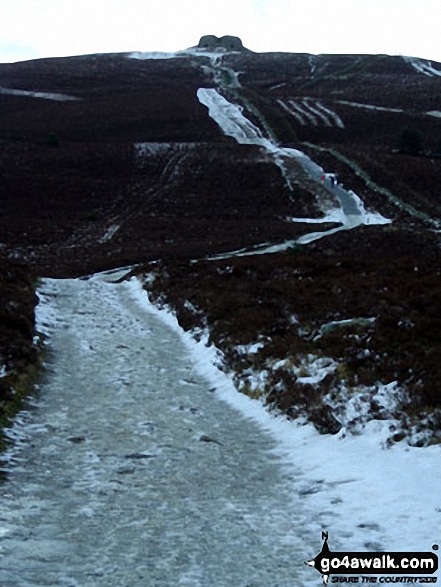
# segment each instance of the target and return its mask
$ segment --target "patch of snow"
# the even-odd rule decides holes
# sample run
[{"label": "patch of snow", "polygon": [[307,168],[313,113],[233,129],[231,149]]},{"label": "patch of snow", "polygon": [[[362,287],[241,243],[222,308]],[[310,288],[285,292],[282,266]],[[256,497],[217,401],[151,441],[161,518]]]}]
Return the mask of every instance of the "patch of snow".
[{"label": "patch of snow", "polygon": [[399,386],[397,382],[393,382],[386,385],[379,385],[374,397],[379,406],[383,408],[387,409],[391,411],[397,408],[403,401],[408,402],[408,397],[404,392]]},{"label": "patch of snow", "polygon": [[278,99],[277,103],[296,119],[302,126],[306,125],[308,121],[315,126],[317,126],[320,120],[327,128],[335,125],[340,128],[344,128],[344,125],[340,117],[334,112],[315,99],[309,98],[303,98],[300,104],[293,100],[289,100],[289,106],[282,99]]},{"label": "patch of snow", "polygon": [[294,372],[297,377],[297,382],[303,384],[318,384],[330,373],[334,372],[337,367],[337,363],[329,358],[319,357],[309,354],[301,358],[301,362],[299,367],[294,367]]},{"label": "patch of snow", "polygon": [[310,55],[308,58],[308,62],[310,69],[311,76],[312,75],[314,75],[317,65],[317,57],[314,55]]},{"label": "patch of snow", "polygon": [[243,87],[242,86],[239,80],[239,76],[244,72],[239,72],[234,70],[230,68],[223,67],[222,70],[224,72],[229,76],[229,82],[223,85],[226,85],[231,88],[239,89]]},{"label": "patch of snow", "polygon": [[432,77],[441,76],[441,71],[434,68],[431,61],[425,60],[419,58],[409,57],[404,57],[404,60],[411,64],[415,70],[427,76]]},{"label": "patch of snow", "polygon": [[301,105],[292,100],[289,100],[289,104],[296,110],[301,114],[303,114],[310,122],[313,126],[318,126],[318,122],[316,116],[311,110],[308,103],[303,101]]},{"label": "patch of snow", "polygon": [[296,118],[296,119],[303,127],[307,124],[305,120],[300,113],[295,110],[291,108],[280,99],[278,99],[277,102],[283,109]]},{"label": "patch of snow", "polygon": [[[57,320],[57,314],[52,303],[50,303],[50,298],[57,295],[57,288],[50,282],[44,286],[46,287],[39,288],[36,292],[39,301],[35,309],[35,315],[36,331],[45,337],[49,337],[53,331],[53,327]],[[49,341],[45,341],[47,345]]]},{"label": "patch of snow", "polygon": [[241,374],[240,378],[234,377],[238,390],[242,393],[248,394],[249,393],[253,394],[257,398],[263,397],[264,391],[267,384],[269,373],[267,370],[255,370],[249,369]]},{"label": "patch of snow", "polygon": [[333,391],[324,397],[324,402],[332,408],[332,414],[343,427],[343,431],[358,434],[362,433],[364,429],[373,419],[373,408],[379,411],[381,415],[381,420],[389,422],[389,436],[386,440],[391,436],[393,431],[399,428],[399,422],[394,419],[394,412],[409,402],[408,394],[395,381],[388,384],[379,383],[373,387],[360,386],[352,389],[342,385],[338,391]]},{"label": "patch of snow", "polygon": [[332,123],[329,119],[327,115],[325,115],[325,111],[324,109],[320,109],[317,107],[317,103],[311,101],[307,99],[303,99],[302,103],[315,115],[322,121],[324,125],[328,127],[332,127]]},{"label": "patch of snow", "polygon": [[112,224],[114,225],[109,226],[104,235],[100,238],[98,240],[99,243],[102,244],[111,240],[120,227],[120,225],[116,224]]},{"label": "patch of snow", "polygon": [[20,90],[5,88],[0,86],[0,94],[5,94],[9,95],[22,96],[37,98],[52,100],[57,101],[77,101],[82,100],[81,98],[68,95],[64,94],[54,93],[49,93],[39,92]]},{"label": "patch of snow", "polygon": [[174,52],[133,52],[128,55],[128,58],[144,60],[156,60],[180,58],[191,56],[196,57],[207,57],[211,59],[217,59],[228,53],[235,53],[235,51],[228,51],[227,49],[220,47],[214,51],[210,51],[196,47],[192,47]]},{"label": "patch of snow", "polygon": [[346,215],[343,210],[341,206],[331,208],[323,209],[325,216],[318,218],[307,218],[287,217],[286,219],[288,222],[299,223],[316,224],[331,223],[345,224],[346,220]]},{"label": "patch of snow", "polygon": [[198,313],[198,311],[197,309],[190,301],[186,300],[184,304],[184,307],[189,311],[192,313]]},{"label": "patch of snow", "polygon": [[317,108],[322,110],[328,114],[331,118],[337,127],[341,128],[345,128],[344,125],[343,121],[341,119],[338,115],[338,114],[326,107],[320,102],[316,100],[316,106]]},{"label": "patch of snow", "polygon": [[150,285],[154,283],[154,282],[157,278],[157,274],[155,271],[151,271],[150,273],[145,274],[143,283],[147,285]]},{"label": "patch of snow", "polygon": [[441,111],[428,111],[430,112],[426,112],[426,114],[432,116],[441,118]]},{"label": "patch of snow", "polygon": [[287,359],[277,360],[272,366],[272,369],[275,370],[282,368],[285,368],[287,364]]},{"label": "patch of snow", "polygon": [[362,179],[369,188],[387,197],[389,201],[402,210],[404,210],[413,216],[433,225],[437,228],[439,228],[440,224],[439,220],[431,217],[418,210],[409,204],[403,202],[395,195],[387,189],[375,183],[371,178],[356,162],[345,156],[335,149],[331,148],[322,147],[312,143],[306,142],[307,146],[320,152],[328,152],[347,165]]},{"label": "patch of snow", "polygon": [[326,231],[321,232],[317,232],[304,235],[298,238],[296,242],[299,244],[308,244],[315,241],[338,232],[349,229],[354,228],[362,224],[359,217],[354,215],[354,216],[347,215],[345,218],[345,221],[343,225]]},{"label": "patch of snow", "polygon": [[259,128],[256,126],[243,115],[241,106],[228,102],[216,89],[210,88],[200,88],[197,92],[197,96],[200,102],[208,108],[210,117],[217,123],[225,134],[232,137],[242,144],[256,144],[267,148],[273,152],[276,148],[269,140],[264,138]]},{"label": "patch of snow", "polygon": [[388,112],[389,112],[401,113],[405,111],[403,109],[391,108],[384,107],[366,104],[360,103],[351,102],[349,101],[339,100],[338,103],[351,106],[354,107],[367,109],[372,110]]},{"label": "patch of snow", "polygon": [[315,224],[332,223],[336,222],[341,223],[344,221],[344,215],[341,210],[341,208],[336,208],[333,210],[331,210],[327,216],[319,218],[313,218],[291,217],[287,217],[285,221],[296,223]]},{"label": "patch of snow", "polygon": [[341,211],[344,217],[342,226],[331,229],[327,231],[308,234],[297,239],[298,244],[306,244],[322,238],[336,233],[343,230],[349,230],[361,225],[377,225],[390,224],[391,220],[384,217],[380,214],[375,212],[367,212],[361,199],[351,190],[344,192],[346,197],[351,198],[345,204],[348,208],[351,203],[355,208],[356,212],[347,212]]},{"label": "patch of snow", "polygon": [[6,366],[4,365],[3,364],[0,368],[0,378],[2,378],[6,376],[7,372]]},{"label": "patch of snow", "polygon": [[374,316],[370,318],[354,318],[329,322],[321,326],[318,334],[314,338],[314,340],[318,340],[320,338],[325,334],[336,327],[356,325],[366,326],[374,323],[376,319]]},{"label": "patch of snow", "polygon": [[128,58],[134,59],[145,60],[154,60],[173,59],[179,56],[176,52],[133,52],[128,55]]},{"label": "patch of snow", "polygon": [[277,84],[269,88],[270,91],[277,89],[281,87],[283,87],[287,85],[287,82],[283,82],[278,84]]},{"label": "patch of snow", "polygon": [[279,244],[273,245],[265,243],[253,247],[249,249],[245,248],[225,253],[221,253],[205,258],[208,260],[217,260],[256,255],[277,253],[282,252],[296,245],[298,241],[294,240],[290,240]]},{"label": "patch of snow", "polygon": [[221,60],[224,55],[231,54],[240,54],[241,51],[230,50],[224,47],[218,47],[213,50],[212,51],[195,46],[179,51],[178,54],[205,57],[207,56],[213,59]]},{"label": "patch of snow", "polygon": [[349,190],[348,193],[352,198],[359,211],[361,218],[361,223],[365,225],[378,225],[389,224],[393,221],[384,217],[380,213],[374,212],[366,212],[363,201],[351,190]]},{"label": "patch of snow", "polygon": [[298,320],[297,316],[293,315],[290,315],[288,321],[290,325],[297,325],[299,324],[299,320]]},{"label": "patch of snow", "polygon": [[130,266],[121,267],[104,271],[94,274],[87,276],[87,279],[108,282],[114,282],[126,276],[131,272],[136,269],[137,265],[128,265]]},{"label": "patch of snow", "polygon": [[[311,521],[311,530],[317,532],[318,542],[323,528],[330,532],[330,543],[337,551],[337,543],[349,551],[430,551],[432,545],[438,541],[441,518],[441,504],[439,490],[441,483],[441,445],[422,448],[409,447],[404,441],[390,447],[386,441],[390,434],[391,422],[375,420],[367,423],[359,436],[346,434],[344,430],[335,435],[322,435],[303,420],[290,420],[264,408],[261,403],[237,392],[230,377],[216,367],[216,348],[207,347],[203,341],[198,343],[180,328],[175,317],[152,306],[140,283],[133,278],[130,285],[139,303],[155,314],[179,333],[193,357],[195,368],[214,386],[219,397],[272,434],[277,443],[277,452],[283,460],[287,471],[297,482],[301,480],[305,489],[298,498],[306,501],[311,510],[319,514],[320,526]],[[392,383],[387,386],[379,386],[375,393],[383,404],[387,402],[384,396],[394,396],[396,385]],[[433,576],[440,577],[439,571]]]},{"label": "patch of snow", "polygon": [[237,345],[234,347],[239,354],[247,355],[251,354],[255,354],[259,352],[260,349],[264,348],[265,344],[262,342],[257,342],[257,343],[245,345]]},{"label": "patch of snow", "polygon": [[[200,88],[197,92],[197,96],[200,102],[208,108],[210,117],[217,123],[225,134],[232,137],[240,144],[252,144],[261,146],[272,156],[275,163],[280,168],[289,188],[292,187],[285,163],[285,159],[294,158],[313,177],[318,180],[323,174],[323,169],[314,162],[304,153],[295,149],[278,147],[272,140],[264,138],[260,129],[245,117],[241,107],[226,100],[215,88]],[[351,229],[363,224],[384,224],[392,222],[379,214],[366,212],[363,203],[355,193],[340,188],[332,190],[340,201],[344,218],[343,225],[324,232],[305,235],[294,241],[290,241],[280,244],[255,248],[251,251],[238,252],[226,256],[257,254],[266,254],[286,250],[296,243],[305,244],[332,234],[339,231]],[[307,115],[303,110],[305,116],[315,117],[311,114]],[[290,102],[295,107],[295,103]],[[226,258],[223,254],[221,258]]]}]

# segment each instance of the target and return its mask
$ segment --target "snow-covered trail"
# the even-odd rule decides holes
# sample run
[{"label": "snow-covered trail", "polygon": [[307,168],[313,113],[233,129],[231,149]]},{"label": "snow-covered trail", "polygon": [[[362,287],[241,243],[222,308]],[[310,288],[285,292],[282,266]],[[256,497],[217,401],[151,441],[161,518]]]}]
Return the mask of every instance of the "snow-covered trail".
[{"label": "snow-covered trail", "polygon": [[[292,186],[292,180],[289,162],[293,160],[300,164],[310,177],[319,183],[325,171],[304,153],[296,149],[280,147],[273,141],[264,137],[260,129],[243,115],[242,107],[227,100],[214,88],[200,88],[197,94],[199,101],[208,108],[210,117],[217,123],[225,134],[232,137],[240,144],[251,144],[263,147],[273,158],[275,164],[279,166],[288,186]],[[258,251],[261,255],[287,249],[295,243],[304,244],[335,233],[342,230],[349,230],[361,225],[372,224],[387,224],[391,221],[376,213],[370,213],[365,210],[363,203],[353,191],[344,189],[341,185],[332,186],[331,182],[327,178],[326,185],[338,201],[340,205],[341,226],[326,231],[307,234],[296,240],[273,246],[262,246]],[[336,210],[332,210],[329,219],[330,223],[334,221]],[[227,253],[227,256],[235,256],[237,252]],[[255,254],[255,249],[244,254]]]},{"label": "snow-covered trail", "polygon": [[33,407],[19,416],[10,434],[16,444],[3,459],[8,478],[0,486],[0,587],[139,587],[143,586],[286,587],[320,584],[319,574],[303,564],[319,552],[321,529],[329,530],[333,550],[368,551],[426,551],[439,542],[439,524],[441,520],[439,446],[412,448],[402,442],[387,451],[383,442],[390,434],[390,422],[370,421],[362,435],[353,437],[343,430],[335,436],[320,435],[310,426],[269,413],[261,404],[235,391],[229,377],[213,367],[215,350],[181,332],[171,314],[153,309],[137,279],[119,284],[105,282],[119,276],[115,274],[84,280],[45,280],[40,290],[41,300],[37,313],[40,330],[50,332],[48,373]]},{"label": "snow-covered trail", "polygon": [[[39,324],[50,331],[48,371],[33,409],[21,414],[11,433],[17,443],[6,456],[7,481],[0,486],[0,583],[1,587],[67,586],[84,587],[93,586],[120,587],[188,585],[192,587],[301,586],[319,580],[317,573],[304,565],[304,561],[319,550],[318,516],[309,514],[292,477],[295,468],[283,466],[272,436],[218,397],[212,383],[196,372],[191,356],[178,334],[139,302],[139,290],[133,282],[109,283],[98,277],[87,280],[45,280],[40,290]],[[312,540],[311,522],[316,521]]]}]

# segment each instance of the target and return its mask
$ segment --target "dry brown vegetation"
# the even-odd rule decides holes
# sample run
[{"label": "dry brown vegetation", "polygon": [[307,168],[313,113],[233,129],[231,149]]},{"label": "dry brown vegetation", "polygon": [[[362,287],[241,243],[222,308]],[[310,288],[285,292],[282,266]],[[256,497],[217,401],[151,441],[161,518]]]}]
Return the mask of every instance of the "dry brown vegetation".
[{"label": "dry brown vegetation", "polygon": [[[431,411],[441,403],[438,382],[441,373],[437,358],[441,350],[440,321],[437,310],[441,301],[440,252],[436,246],[437,238],[428,239],[424,232],[419,237],[409,231],[374,227],[336,234],[331,242],[319,241],[303,249],[271,256],[261,255],[217,261],[201,261],[194,263],[179,261],[155,264],[150,267],[157,279],[148,287],[153,298],[174,308],[183,328],[207,327],[213,343],[224,352],[229,368],[240,374],[251,368],[256,371],[265,369],[283,358],[298,366],[307,354],[331,358],[341,367],[314,389],[309,385],[296,383],[296,377],[282,370],[271,373],[265,393],[268,402],[276,405],[288,414],[308,413],[321,430],[336,431],[331,412],[322,403],[323,396],[344,382],[350,386],[367,386],[395,381],[412,393],[412,404],[407,407],[408,413]],[[376,318],[373,322],[362,321],[325,331],[321,328],[333,321]],[[263,346],[257,353],[242,355],[235,350],[238,345],[249,345],[263,340]],[[197,312],[187,306],[188,299]]]}]

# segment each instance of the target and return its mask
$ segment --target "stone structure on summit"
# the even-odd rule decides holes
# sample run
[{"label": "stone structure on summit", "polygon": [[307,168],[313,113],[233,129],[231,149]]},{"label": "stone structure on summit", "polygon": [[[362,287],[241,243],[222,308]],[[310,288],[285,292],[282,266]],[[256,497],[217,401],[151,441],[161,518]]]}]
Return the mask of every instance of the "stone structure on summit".
[{"label": "stone structure on summit", "polygon": [[212,50],[223,49],[227,51],[248,51],[243,45],[242,41],[239,37],[227,35],[219,38],[214,35],[206,35],[201,37],[200,42],[199,40],[198,48],[208,50]]}]

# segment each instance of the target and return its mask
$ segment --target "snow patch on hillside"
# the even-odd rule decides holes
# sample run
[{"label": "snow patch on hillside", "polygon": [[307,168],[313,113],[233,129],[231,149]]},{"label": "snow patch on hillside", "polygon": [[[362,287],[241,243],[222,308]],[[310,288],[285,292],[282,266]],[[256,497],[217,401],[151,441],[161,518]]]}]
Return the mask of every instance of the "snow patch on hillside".
[{"label": "snow patch on hillside", "polygon": [[344,124],[342,120],[337,113],[324,106],[321,102],[317,101],[316,102],[316,107],[321,110],[325,112],[331,119],[331,120],[334,124],[340,128],[344,129]]},{"label": "snow patch on hillside", "polygon": [[357,194],[351,190],[347,191],[352,197],[353,201],[357,207],[359,211],[360,215],[362,219],[362,224],[367,225],[379,225],[390,224],[391,220],[382,216],[380,213],[374,212],[370,212],[366,211],[364,204]]},{"label": "snow patch on hillside", "polygon": [[307,125],[309,123],[314,126],[323,125],[329,127],[336,126],[340,128],[344,128],[344,124],[338,114],[326,107],[318,100],[311,98],[302,98],[297,101],[294,99],[287,100],[288,104],[281,99],[277,99],[277,103],[286,111],[291,115],[303,126]]},{"label": "snow patch on hillside", "polygon": [[415,70],[421,73],[430,77],[434,77],[441,76],[441,71],[434,68],[431,61],[421,59],[412,57],[404,57],[405,60],[413,66]]},{"label": "snow patch on hillside", "polygon": [[352,102],[351,101],[339,100],[338,103],[349,106],[371,110],[387,112],[401,113],[405,110],[394,108],[390,108],[379,106],[368,104]]},{"label": "snow patch on hillside", "polygon": [[341,207],[336,207],[325,211],[325,215],[321,218],[312,218],[292,217],[288,217],[285,219],[289,222],[298,223],[313,224],[336,223],[340,224],[344,224],[346,217]]},{"label": "snow patch on hillside", "polygon": [[302,384],[318,385],[327,375],[334,372],[338,366],[336,362],[329,358],[323,357],[319,357],[309,354],[301,358],[300,367],[293,367],[293,370],[297,378],[296,382]]},{"label": "snow patch on hillside", "polygon": [[12,89],[3,87],[0,87],[0,94],[9,95],[29,97],[38,98],[56,101],[77,101],[81,100],[81,98],[65,94],[55,93],[51,93],[39,92],[23,90]]},{"label": "snow patch on hillside", "polygon": [[109,226],[102,237],[98,239],[99,244],[103,244],[111,240],[116,233],[119,229],[121,225],[115,224],[111,224],[113,225]]},{"label": "snow patch on hillside", "polygon": [[200,88],[197,92],[197,96],[200,102],[208,108],[210,117],[217,123],[225,134],[237,140],[241,144],[255,144],[260,145],[273,153],[277,150],[276,146],[268,139],[264,138],[259,128],[256,126],[243,115],[243,108],[239,105],[234,104],[228,101],[214,89],[210,88]]},{"label": "snow patch on hillside", "polygon": [[324,403],[332,409],[332,416],[342,425],[343,434],[359,435],[363,433],[366,427],[373,421],[388,422],[389,437],[384,438],[384,447],[390,447],[394,442],[394,432],[401,429],[400,422],[394,415],[398,415],[401,408],[409,402],[408,394],[395,382],[387,384],[378,383],[377,385],[369,387],[364,386],[350,387],[343,384],[338,389],[331,392],[323,398]]},{"label": "snow patch on hillside", "polygon": [[132,59],[149,60],[155,60],[180,58],[193,56],[200,57],[207,57],[211,59],[218,59],[227,53],[235,53],[235,51],[228,51],[221,47],[214,51],[205,50],[198,47],[191,47],[186,49],[173,52],[141,52],[139,51],[130,53],[127,57]]},{"label": "snow patch on hillside", "polygon": [[[208,108],[210,117],[219,125],[225,135],[233,137],[240,144],[251,144],[260,146],[266,150],[280,169],[287,182],[288,187],[291,187],[291,179],[287,171],[285,161],[291,159],[296,159],[309,175],[317,181],[326,176],[324,170],[302,152],[295,149],[279,147],[275,142],[264,137],[260,129],[244,116],[242,106],[229,102],[214,88],[200,88],[197,92],[197,96],[200,102]],[[334,186],[334,182],[331,182],[331,190],[341,203],[342,226],[325,231],[302,236],[296,241],[290,241],[277,245],[266,246],[252,251],[238,251],[232,255],[265,254],[286,250],[295,243],[306,244],[337,232],[354,228],[362,224],[386,224],[392,222],[377,213],[366,212],[362,201],[353,191],[344,189],[340,186]],[[296,105],[291,101],[291,106]],[[314,116],[309,112],[309,117]],[[298,106],[297,111],[301,110]],[[228,256],[232,256],[231,252]],[[221,258],[225,258],[224,254]]]},{"label": "snow patch on hillside", "polygon": [[128,58],[143,60],[154,60],[173,59],[179,57],[179,54],[175,52],[133,52],[128,55]]}]

